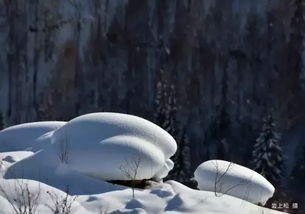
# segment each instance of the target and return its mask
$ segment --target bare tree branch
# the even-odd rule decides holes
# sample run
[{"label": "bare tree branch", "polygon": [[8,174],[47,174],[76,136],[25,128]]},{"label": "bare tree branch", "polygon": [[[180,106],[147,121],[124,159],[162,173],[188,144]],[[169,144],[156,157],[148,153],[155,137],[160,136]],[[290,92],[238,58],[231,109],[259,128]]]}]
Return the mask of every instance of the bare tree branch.
[{"label": "bare tree branch", "polygon": [[69,196],[69,187],[67,187],[66,194],[64,197],[62,197],[57,194],[56,193],[47,191],[47,193],[49,196],[51,200],[51,204],[46,204],[47,207],[51,210],[52,214],[71,214],[72,212],[72,206],[77,197],[76,196],[72,197]]},{"label": "bare tree branch", "polygon": [[230,168],[234,165],[233,164],[231,161],[229,164],[226,168],[224,172],[220,173],[220,171],[217,160],[216,159],[214,166],[215,164],[216,171],[216,175],[214,183],[214,193],[216,197],[220,197],[226,194],[233,189],[241,185],[243,185],[247,184],[246,180],[242,180],[238,183],[229,187],[225,190],[223,188],[224,183],[224,179],[225,175],[229,172]]},{"label": "bare tree branch", "polygon": [[65,129],[63,129],[63,132],[60,137],[59,144],[59,151],[58,156],[61,162],[67,164],[69,161],[69,159],[71,148],[70,142],[67,134]]},{"label": "bare tree branch", "polygon": [[26,184],[24,180],[16,180],[14,183],[14,187],[12,188],[8,188],[13,190],[13,192],[9,192],[2,186],[4,185],[0,185],[0,192],[8,202],[11,206],[15,214],[35,214],[38,206],[39,205],[40,193],[40,185],[38,182],[38,191],[36,192],[32,192],[30,191],[28,183],[27,182]]},{"label": "bare tree branch", "polygon": [[135,186],[137,178],[139,167],[140,167],[141,159],[142,158],[138,157],[132,160],[126,160],[125,164],[121,165],[120,168],[120,169],[126,177],[127,178],[129,179],[131,183],[132,193],[132,198],[135,199]]}]

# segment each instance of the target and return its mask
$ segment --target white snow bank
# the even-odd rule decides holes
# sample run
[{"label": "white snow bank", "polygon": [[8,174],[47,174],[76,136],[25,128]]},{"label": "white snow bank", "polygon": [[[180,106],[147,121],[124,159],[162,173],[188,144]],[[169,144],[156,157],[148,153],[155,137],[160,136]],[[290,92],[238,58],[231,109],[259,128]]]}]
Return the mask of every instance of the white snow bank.
[{"label": "white snow bank", "polygon": [[[135,199],[132,199],[131,188],[124,188],[120,190],[107,191],[101,194],[91,195],[83,195],[75,197],[68,196],[69,203],[74,199],[76,200],[72,204],[72,213],[77,214],[116,213],[132,213],[165,214],[197,214],[201,213],[216,214],[234,214],[238,213],[249,214],[281,214],[283,213],[260,207],[246,201],[227,195],[220,197],[215,197],[214,193],[206,191],[200,191],[191,189],[175,181],[169,181],[167,182],[154,185],[150,188],[145,190],[135,189]],[[20,183],[22,188],[28,185],[31,195],[36,196],[39,192],[38,208],[36,213],[52,214],[51,210],[47,207],[54,205],[54,199],[62,201],[65,197],[65,193],[57,189],[47,185],[41,184],[37,182],[23,179],[3,180],[0,177],[0,184],[10,196],[8,197],[0,193],[0,214],[12,214],[11,205],[7,202],[7,198],[12,199],[18,199],[20,196]]]},{"label": "white snow bank", "polygon": [[172,168],[174,163],[169,159],[175,152],[177,147],[175,141],[170,134],[158,126],[140,117],[125,114],[115,113],[92,113],[75,118],[59,129],[55,131],[52,137],[52,142],[59,154],[63,149],[68,148],[68,166],[79,172],[105,180],[117,180],[148,179],[153,177],[160,178],[165,177]]},{"label": "white snow bank", "polygon": [[[33,195],[39,194],[39,199],[36,213],[50,214],[54,213],[47,207],[55,204],[53,199],[63,201],[66,195],[64,191],[69,187],[70,192],[75,196],[68,196],[68,201],[72,202],[72,214],[121,213],[176,214],[197,214],[201,213],[216,214],[234,214],[238,213],[249,214],[281,214],[279,212],[257,206],[241,199],[227,195],[216,197],[214,192],[193,190],[175,181],[168,181],[165,183],[159,183],[151,181],[148,189],[135,189],[135,199],[132,199],[132,192],[131,188],[111,184],[103,181],[90,178],[70,170],[64,165],[60,165],[55,168],[45,168],[40,174],[47,176],[47,181],[48,185],[36,181],[25,179],[2,179],[0,174],[0,184],[9,195],[9,200],[18,199],[12,203],[17,203],[20,196],[20,188],[28,185],[30,193]],[[39,151],[38,153],[14,164],[9,170],[22,163],[26,164],[27,168],[32,164],[34,169],[40,166],[38,165],[46,155]],[[11,205],[7,202],[7,196],[0,193],[0,214],[14,214]],[[94,190],[95,194],[91,193],[83,194],[89,189]],[[11,153],[10,156],[15,157],[19,155],[17,151],[16,154]],[[7,154],[0,153],[0,156],[7,156]]]},{"label": "white snow bank", "polygon": [[174,154],[176,147],[176,142],[169,134],[159,127],[152,123],[139,117],[128,115],[112,113],[96,113],[82,116],[71,121],[56,130],[45,133],[41,132],[37,134],[38,137],[34,139],[35,153],[28,156],[24,159],[17,162],[12,161],[5,171],[5,178],[9,179],[24,178],[40,181],[62,190],[70,182],[71,190],[74,194],[85,194],[103,192],[102,188],[109,189],[105,183],[96,183],[93,185],[86,185],[86,182],[93,183],[88,176],[105,180],[123,180],[153,178],[164,178],[173,167],[173,162],[168,158]]},{"label": "white snow bank", "polygon": [[37,139],[42,135],[48,132],[53,131],[59,128],[65,124],[65,122],[49,121],[47,122],[39,122],[27,123],[14,126],[5,129],[0,132],[0,152],[15,151],[32,151],[40,149],[39,146],[37,148]]},{"label": "white snow bank", "polygon": [[[114,213],[195,214],[203,213],[212,214],[234,214],[238,213],[249,214],[259,213],[270,214],[279,214],[280,212],[270,210],[229,195],[215,196],[214,192],[193,190],[175,181],[169,181],[165,183],[149,181],[150,185],[147,189],[135,189],[135,199],[132,199],[132,188],[113,184],[84,175],[88,174],[105,179],[106,175],[113,179],[121,180],[126,175],[122,171],[135,168],[134,161],[140,160],[137,179],[147,176],[164,177],[174,164],[168,159],[176,151],[176,143],[170,135],[157,126],[143,119],[134,116],[110,113],[99,113],[80,117],[71,121],[66,125],[60,123],[58,127],[43,129],[37,124],[32,127],[25,126],[4,134],[0,131],[0,139],[11,139],[10,144],[0,143],[0,157],[6,167],[0,168],[0,184],[8,195],[0,193],[0,214],[15,214],[8,199],[17,204],[20,194],[20,186],[28,185],[30,193],[34,195],[39,193],[39,199],[36,213],[50,214],[54,213],[48,207],[54,205],[54,199],[64,200],[66,195],[64,191],[69,187],[69,201],[74,200],[71,213],[78,214]],[[68,157],[66,165],[59,160],[59,151],[64,148],[68,149]],[[21,151],[32,146],[34,152]],[[12,152],[1,152],[1,149],[10,151],[18,148],[21,150]]]},{"label": "white snow bank", "polygon": [[211,160],[201,164],[196,170],[194,174],[195,175],[195,179],[198,183],[198,189],[203,190],[215,192],[216,195],[220,196],[223,194],[234,196],[253,203],[260,203],[264,205],[267,201],[267,200],[273,196],[275,189],[272,184],[268,182],[265,178],[256,172],[252,170],[247,168],[230,162],[219,160]]}]

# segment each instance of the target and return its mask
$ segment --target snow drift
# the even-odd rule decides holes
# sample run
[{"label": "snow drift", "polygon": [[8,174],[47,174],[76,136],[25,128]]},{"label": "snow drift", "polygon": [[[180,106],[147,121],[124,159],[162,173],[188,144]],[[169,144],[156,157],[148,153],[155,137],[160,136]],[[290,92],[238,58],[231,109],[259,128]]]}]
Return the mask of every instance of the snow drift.
[{"label": "snow drift", "polygon": [[[54,127],[49,127],[50,122],[46,123],[25,124],[20,127],[17,126],[3,131],[1,137],[10,143],[10,149],[28,150],[30,148],[37,153],[9,168],[6,176],[7,178],[18,177],[19,171],[22,171],[22,176],[27,176],[28,179],[32,179],[36,175],[52,168],[54,169],[61,164],[65,164],[70,169],[80,172],[85,175],[98,178],[104,180],[138,180],[154,178],[159,179],[164,178],[173,167],[173,163],[169,158],[175,153],[177,146],[175,141],[170,134],[158,126],[142,118],[126,114],[112,113],[93,113],[78,117],[66,123],[56,123]],[[22,138],[17,137],[20,133]]]},{"label": "snow drift", "polygon": [[5,129],[0,132],[0,152],[17,151],[36,151],[40,149],[40,146],[38,145],[39,137],[47,133],[55,130],[59,128],[65,124],[65,122],[51,121],[46,122],[39,122],[27,123],[14,126]]},{"label": "snow drift", "polygon": [[241,199],[254,203],[260,203],[264,205],[269,198],[273,196],[275,190],[272,184],[268,182],[265,178],[256,172],[252,170],[247,168],[230,162],[219,160],[211,160],[203,163],[197,168],[194,174],[195,175],[195,179],[198,183],[198,187],[200,190],[211,191],[215,192],[216,195],[220,195],[224,194],[234,196]]},{"label": "snow drift", "polygon": [[69,157],[68,166],[77,171],[86,174],[106,180],[127,180],[134,179],[139,180],[153,178],[164,178],[172,168],[174,163],[169,159],[175,152],[177,147],[174,139],[164,130],[158,126],[142,118],[126,114],[112,113],[92,113],[75,118],[59,129],[55,131],[52,137],[52,143],[58,148],[69,147]]}]

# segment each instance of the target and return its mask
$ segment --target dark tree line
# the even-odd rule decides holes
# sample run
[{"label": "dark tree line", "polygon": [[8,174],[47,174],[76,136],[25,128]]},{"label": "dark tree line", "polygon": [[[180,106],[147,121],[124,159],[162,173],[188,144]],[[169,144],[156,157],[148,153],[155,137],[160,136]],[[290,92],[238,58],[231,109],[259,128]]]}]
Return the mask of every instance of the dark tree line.
[{"label": "dark tree line", "polygon": [[190,184],[192,175],[191,172],[191,161],[190,146],[187,131],[187,123],[182,127],[178,125],[178,122],[176,118],[177,110],[178,106],[177,102],[175,86],[167,84],[166,80],[163,79],[157,83],[156,99],[155,102],[156,106],[155,119],[155,123],[157,124],[169,133],[174,137],[178,145],[177,151],[173,157],[171,158],[174,163],[174,168],[170,172],[168,176],[169,179],[174,179],[186,184]]}]

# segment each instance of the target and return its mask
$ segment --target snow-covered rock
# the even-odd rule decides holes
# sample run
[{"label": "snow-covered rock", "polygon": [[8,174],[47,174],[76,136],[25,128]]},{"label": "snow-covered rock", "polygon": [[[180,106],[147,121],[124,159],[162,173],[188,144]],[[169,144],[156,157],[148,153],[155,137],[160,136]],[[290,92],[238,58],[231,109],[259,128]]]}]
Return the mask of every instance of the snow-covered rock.
[{"label": "snow-covered rock", "polygon": [[59,153],[64,148],[69,148],[68,155],[68,166],[79,172],[106,180],[113,180],[148,179],[153,177],[160,178],[165,177],[172,168],[173,164],[169,158],[175,153],[177,146],[175,141],[170,134],[158,126],[140,117],[125,114],[115,113],[92,113],[75,118],[59,129],[55,131],[52,137],[52,144]]},{"label": "snow-covered rock", "polygon": [[51,121],[46,122],[39,122],[27,123],[14,126],[5,129],[0,132],[0,152],[17,151],[36,151],[40,149],[40,146],[37,145],[39,137],[47,133],[55,130],[59,128],[65,124],[65,122]]},{"label": "snow-covered rock", "polygon": [[202,190],[215,192],[215,196],[221,196],[224,194],[233,196],[254,203],[260,203],[264,205],[269,198],[273,196],[275,190],[272,184],[268,182],[265,178],[256,172],[252,170],[234,163],[229,162],[221,160],[211,160],[203,163],[197,168],[194,174],[195,175],[195,179],[198,183],[198,188]]},{"label": "snow-covered rock", "polygon": [[25,124],[12,127],[0,132],[0,141],[2,138],[2,143],[0,143],[0,151],[25,150],[30,150],[36,152],[32,156],[20,161],[9,168],[6,174],[6,178],[24,178],[33,179],[46,173],[51,169],[55,169],[61,164],[65,164],[67,168],[80,172],[85,175],[105,180],[137,180],[153,178],[158,179],[166,177],[168,173],[173,167],[173,163],[169,158],[175,153],[177,146],[175,141],[170,134],[158,126],[142,118],[126,114],[112,113],[92,113],[75,118],[67,123],[63,122],[44,122]]}]

